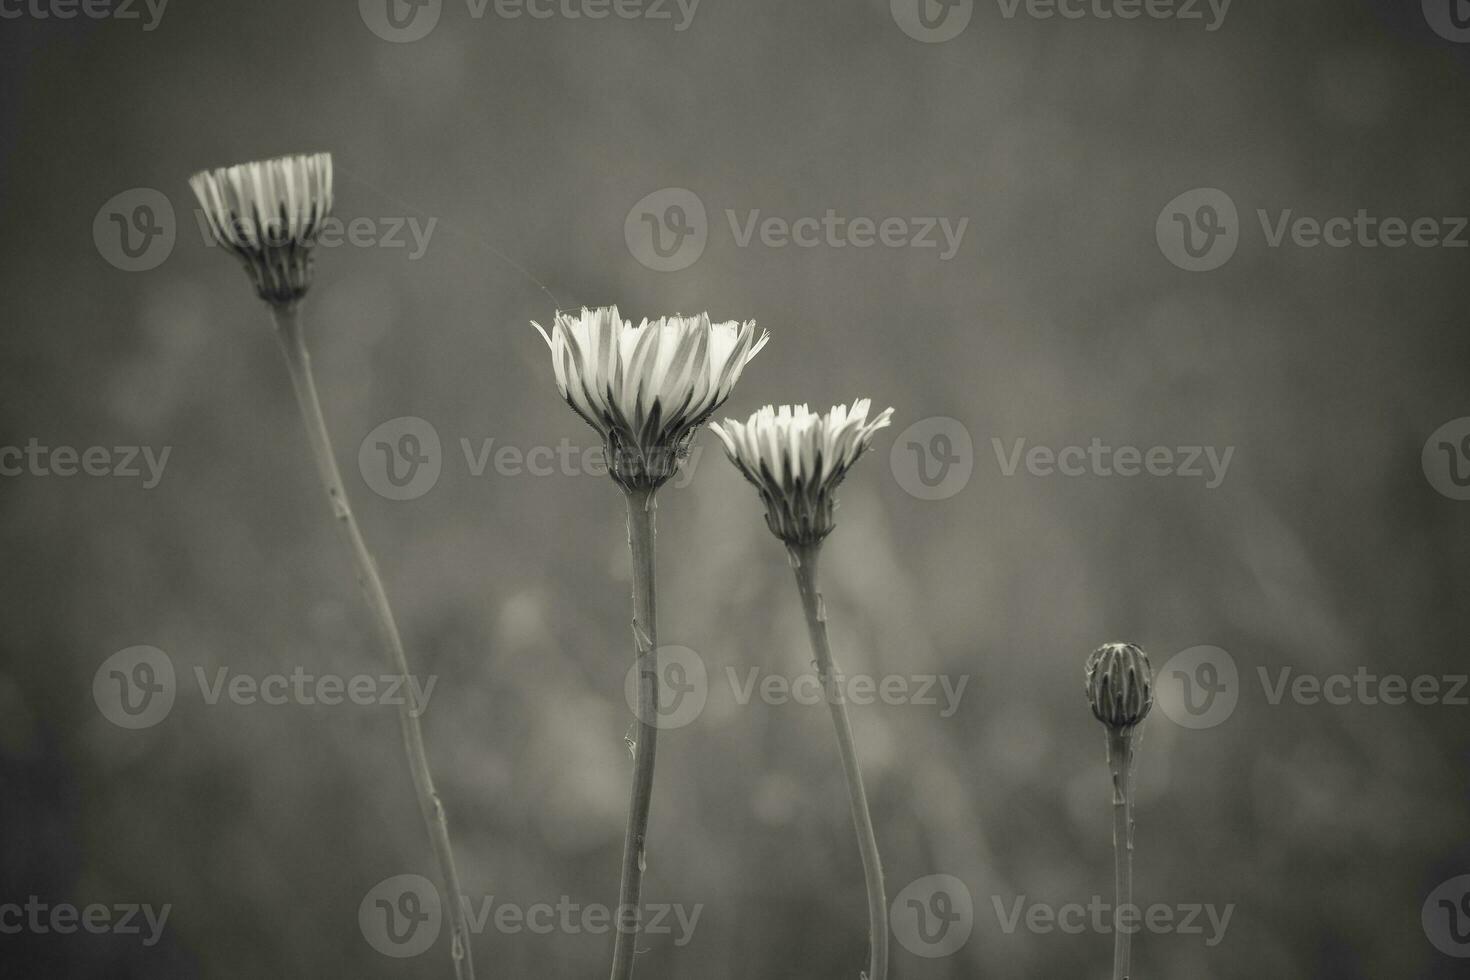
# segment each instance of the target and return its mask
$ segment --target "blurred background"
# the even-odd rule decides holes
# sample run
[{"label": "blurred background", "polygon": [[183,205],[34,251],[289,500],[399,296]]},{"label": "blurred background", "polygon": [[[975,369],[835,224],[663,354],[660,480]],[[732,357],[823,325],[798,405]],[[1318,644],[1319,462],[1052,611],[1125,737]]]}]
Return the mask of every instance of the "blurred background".
[{"label": "blurred background", "polygon": [[[314,473],[267,314],[234,261],[204,240],[186,180],[195,170],[293,152],[332,151],[341,230],[304,308],[325,409],[355,506],[390,591],[416,674],[437,680],[423,724],[470,901],[493,912],[473,940],[481,977],[593,976],[606,971],[611,937],[582,928],[502,929],[492,909],[614,904],[629,780],[629,567],[621,496],[604,476],[485,453],[596,444],[555,393],[547,350],[528,323],[583,304],[617,303],[631,318],[679,311],[760,321],[773,335],[726,407],[740,417],[765,402],[873,399],[896,417],[846,483],[822,578],[837,656],[851,674],[904,679],[912,696],[851,706],[892,901],[952,916],[949,944],[894,919],[893,977],[1108,977],[1110,934],[1015,923],[1013,911],[1112,901],[1112,848],[1103,733],[1082,698],[1082,662],[1100,641],[1133,639],[1152,653],[1162,693],[1139,752],[1136,900],[1232,911],[1222,935],[1207,920],[1134,938],[1136,977],[1461,977],[1470,925],[1466,692],[1428,704],[1270,696],[1282,676],[1456,677],[1466,672],[1470,522],[1445,446],[1470,431],[1464,298],[1470,73],[1447,5],[1336,0],[1159,7],[1175,16],[1049,18],[1023,3],[731,0],[604,5],[574,0],[534,8],[460,0],[90,6],[30,0],[1,8],[0,448],[0,596],[0,904],[170,908],[164,927],[65,932],[0,915],[0,974],[25,978],[450,977],[447,929],[419,956],[389,957],[369,937],[373,890],[399,874],[435,875],[390,706],[210,697],[218,678],[379,675],[386,671]],[[856,978],[867,962],[862,877],[826,707],[743,693],[748,677],[796,679],[811,663],[792,575],[750,489],[706,434],[687,478],[659,498],[660,642],[690,649],[706,671],[705,707],[661,738],[644,899],[699,919],[640,941],[639,978]],[[1008,459],[1016,448],[1085,446],[1231,448],[1224,477],[1067,475]],[[160,650],[175,678],[164,713],[128,728],[107,705],[113,655],[139,646]],[[1436,221],[1441,244],[1307,246],[1290,223],[1358,214]],[[405,430],[420,436],[429,474],[404,490],[383,469]],[[1230,709],[1190,727],[1188,680],[1211,683]],[[825,219],[842,220],[800,246],[764,220]],[[901,218],[888,242],[858,246],[862,222]],[[1210,247],[1200,260],[1167,236],[1191,223]],[[101,476],[63,473],[90,449]]]}]

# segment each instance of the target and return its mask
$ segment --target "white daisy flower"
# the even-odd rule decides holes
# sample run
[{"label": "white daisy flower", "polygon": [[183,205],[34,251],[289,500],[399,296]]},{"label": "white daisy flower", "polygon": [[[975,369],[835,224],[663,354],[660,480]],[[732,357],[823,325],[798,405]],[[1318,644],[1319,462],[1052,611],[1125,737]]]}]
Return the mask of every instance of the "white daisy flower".
[{"label": "white daisy flower", "polygon": [[274,305],[292,305],[304,295],[312,280],[313,246],[332,205],[332,159],[329,153],[290,156],[199,172],[189,182],[202,208],[214,240],[241,258],[261,297]]},{"label": "white daisy flower", "polygon": [[756,329],[755,321],[712,323],[707,315],[666,317],[632,326],[614,306],[582,310],[579,315],[558,313],[550,331],[534,324],[551,349],[558,390],[572,408],[603,436],[611,476],[626,489],[655,489],[672,476],[698,427],[727,400],[747,363],[768,343],[768,333]]},{"label": "white daisy flower", "polygon": [[756,487],[767,509],[766,517],[772,532],[788,544],[811,544],[824,538],[834,528],[835,490],[857,459],[870,447],[874,434],[891,423],[892,407],[869,420],[870,400],[863,398],[849,406],[836,405],[825,416],[810,411],[806,405],[764,406],[743,423],[727,418],[724,424],[712,423],[710,428],[722,441],[731,460]]}]

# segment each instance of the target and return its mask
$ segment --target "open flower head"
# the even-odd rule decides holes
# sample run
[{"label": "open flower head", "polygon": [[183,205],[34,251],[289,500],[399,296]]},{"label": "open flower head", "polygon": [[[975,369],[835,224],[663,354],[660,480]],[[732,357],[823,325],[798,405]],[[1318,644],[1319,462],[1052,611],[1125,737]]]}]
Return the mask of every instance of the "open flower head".
[{"label": "open flower head", "polygon": [[712,323],[707,315],[666,317],[632,326],[614,306],[582,310],[579,315],[558,313],[549,332],[535,323],[551,350],[558,390],[574,410],[603,436],[611,476],[626,489],[654,489],[672,477],[698,427],[727,400],[747,363],[765,346],[769,336],[751,321]]},{"label": "open flower head", "polygon": [[332,157],[327,153],[291,156],[204,171],[189,179],[214,239],[242,260],[261,298],[275,305],[290,305],[300,300],[312,282],[313,247],[332,205]]},{"label": "open flower head", "polygon": [[761,408],[744,423],[729,419],[710,427],[722,441],[731,460],[756,487],[766,508],[766,518],[772,532],[788,544],[810,544],[822,540],[835,526],[836,488],[860,456],[869,448],[875,433],[889,424],[893,409],[889,408],[869,420],[870,400],[865,398],[851,404],[835,406],[825,415],[811,412],[806,405]]}]

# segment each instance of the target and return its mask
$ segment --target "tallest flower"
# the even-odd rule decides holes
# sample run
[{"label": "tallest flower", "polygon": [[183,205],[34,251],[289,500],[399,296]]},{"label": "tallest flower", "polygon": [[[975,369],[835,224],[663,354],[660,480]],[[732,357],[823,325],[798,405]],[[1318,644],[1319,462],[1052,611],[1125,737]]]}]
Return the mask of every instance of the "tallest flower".
[{"label": "tallest flower", "polygon": [[[189,180],[214,240],[241,260],[259,297],[269,305],[315,463],[335,520],[355,564],[355,576],[373,617],[386,656],[398,677],[410,677],[407,655],[383,582],[351,508],[337,463],[319,399],[299,308],[312,283],[314,247],[333,205],[332,158],[328,153],[314,153],[246,163],[197,173]],[[451,954],[458,980],[475,980],[468,921],[451,846],[445,810],[434,785],[419,719],[425,707],[413,691],[399,702],[400,731],[420,808],[431,843],[452,925]]]},{"label": "tallest flower", "polygon": [[623,851],[611,980],[628,980],[633,976],[657,741],[660,702],[655,581],[655,494],[674,473],[701,424],[726,401],[744,368],[769,339],[753,322],[712,323],[707,315],[646,320],[636,327],[621,318],[616,307],[603,307],[576,315],[558,314],[549,332],[537,324],[551,351],[558,390],[575,412],[596,429],[604,441],[609,473],[625,494],[634,586],[632,629],[637,687],[637,739],[634,745],[634,769]]},{"label": "tallest flower", "polygon": [[315,153],[247,163],[200,172],[189,180],[213,238],[239,258],[249,274],[259,296],[273,306],[293,306],[303,298],[312,282],[314,246],[333,204],[333,167],[331,154]]},{"label": "tallest flower", "polygon": [[549,332],[535,323],[551,350],[558,390],[576,412],[597,430],[605,442],[610,474],[624,490],[655,490],[672,476],[698,427],[727,400],[747,363],[765,346],[769,336],[751,321],[712,323],[707,315],[666,317],[632,326],[613,306],[571,314],[558,313]]}]

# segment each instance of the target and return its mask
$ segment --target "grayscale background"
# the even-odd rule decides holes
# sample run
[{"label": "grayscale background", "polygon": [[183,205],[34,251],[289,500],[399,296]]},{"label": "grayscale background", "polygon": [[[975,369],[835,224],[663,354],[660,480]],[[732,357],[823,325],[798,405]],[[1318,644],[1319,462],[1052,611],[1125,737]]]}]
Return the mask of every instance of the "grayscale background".
[{"label": "grayscale background", "polygon": [[[0,449],[107,449],[170,450],[160,480],[10,465],[0,485],[0,904],[171,906],[162,935],[0,930],[0,975],[30,978],[449,978],[447,929],[421,956],[391,958],[369,942],[358,908],[385,878],[434,873],[390,706],[209,702],[196,677],[385,672],[314,473],[268,317],[236,263],[202,237],[186,178],[199,169],[307,150],[336,156],[336,214],[355,234],[318,252],[316,284],[304,308],[329,423],[360,519],[388,584],[417,674],[438,679],[423,723],[472,902],[614,904],[628,785],[629,572],[621,498],[609,480],[543,454],[596,443],[555,393],[547,349],[528,323],[583,304],[757,320],[772,333],[726,408],[870,396],[896,416],[847,481],[823,576],[836,654],[851,673],[906,682],[910,696],[851,707],[895,911],[892,977],[1106,978],[1111,935],[1006,919],[1112,897],[1111,828],[1103,733],[1082,698],[1082,663],[1100,641],[1133,639],[1151,651],[1161,694],[1140,750],[1136,898],[1143,906],[1231,908],[1224,936],[1168,928],[1134,938],[1137,978],[1452,978],[1470,953],[1466,690],[1470,570],[1470,332],[1465,331],[1470,49],[1444,1],[1237,0],[1216,17],[1048,18],[993,0],[925,8],[932,31],[905,0],[702,0],[686,24],[678,6],[561,4],[543,19],[452,0],[390,3],[171,0],[163,10],[0,2]],[[826,707],[739,695],[729,676],[795,678],[811,663],[792,576],[754,496],[706,434],[688,485],[664,491],[659,512],[660,641],[694,650],[708,677],[704,710],[661,738],[645,900],[701,910],[693,932],[645,936],[639,978],[856,978],[866,964],[863,883]],[[580,928],[498,929],[493,918],[473,940],[482,978],[605,975],[611,939]],[[1224,479],[1008,467],[1013,448],[1086,446],[1231,449]],[[173,708],[147,728],[120,727],[106,709],[109,657],[140,645],[161,650],[176,673]],[[1270,243],[1278,221],[1358,215],[1423,224],[1418,241],[1310,245],[1310,228]],[[433,428],[438,476],[390,500],[380,447],[401,444],[409,416]],[[899,220],[890,243],[742,233],[749,220],[821,218]],[[944,955],[914,930],[912,909],[962,913],[968,938]],[[1337,705],[1274,689],[1302,677],[1369,676]],[[1384,677],[1436,679],[1434,703],[1382,703]],[[919,218],[967,223],[955,251],[912,244]],[[1183,224],[1214,215],[1221,251],[1183,252]],[[953,712],[915,696],[925,676],[967,685]],[[509,462],[542,446],[539,474]]]}]

